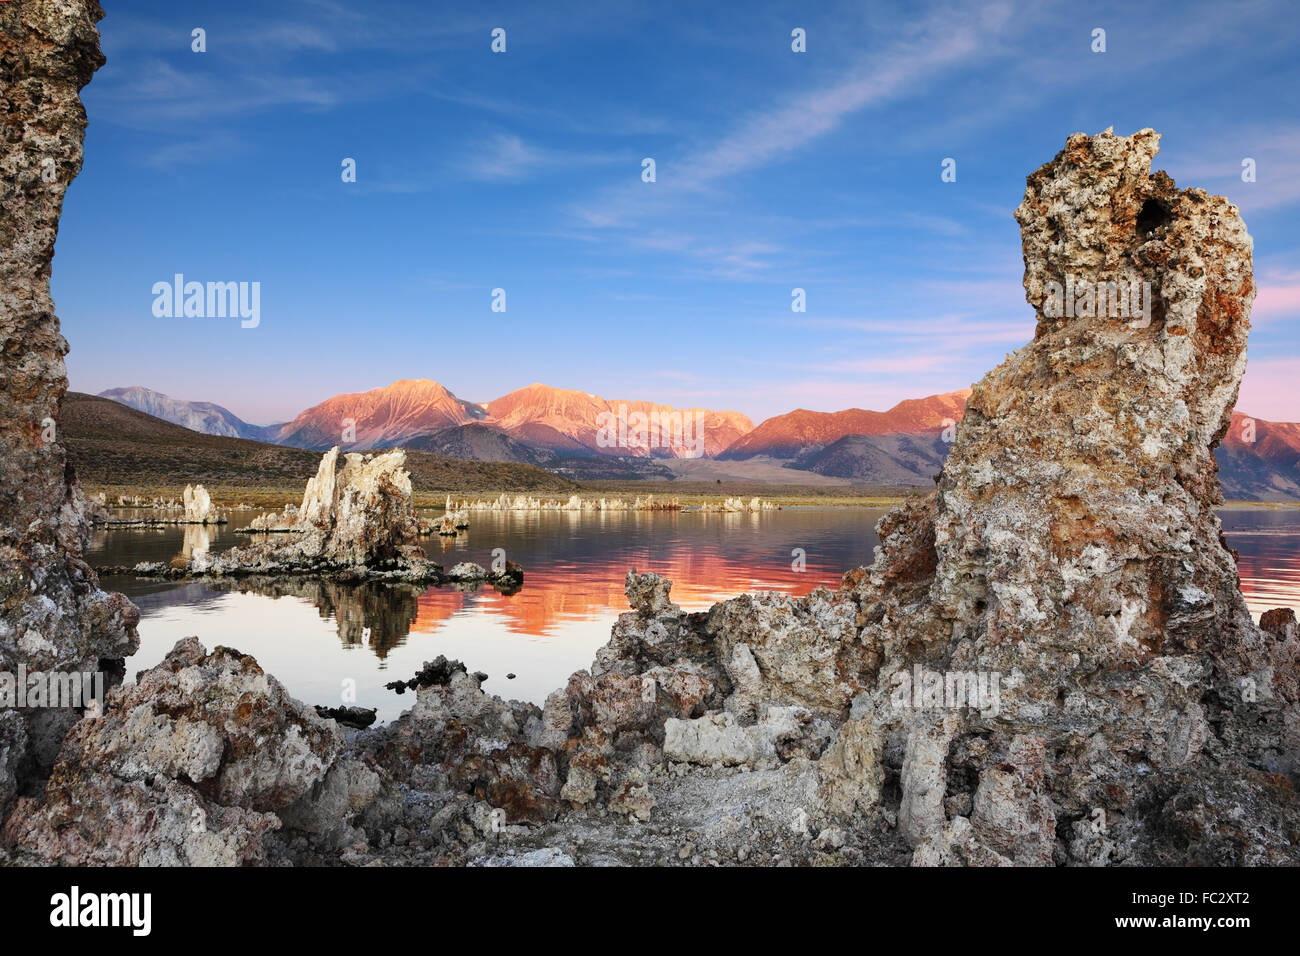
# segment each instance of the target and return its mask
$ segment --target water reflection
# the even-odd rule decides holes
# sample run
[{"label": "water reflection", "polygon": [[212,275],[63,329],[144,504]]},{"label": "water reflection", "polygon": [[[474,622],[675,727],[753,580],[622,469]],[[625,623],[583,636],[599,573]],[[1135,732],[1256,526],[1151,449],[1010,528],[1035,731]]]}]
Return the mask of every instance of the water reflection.
[{"label": "water reflection", "polygon": [[367,648],[382,662],[392,649],[402,644],[413,629],[419,616],[419,599],[425,590],[423,586],[378,583],[342,584],[329,580],[300,577],[251,577],[210,582],[206,586],[214,592],[250,594],[272,599],[293,598],[314,606],[321,621],[334,622],[341,646],[345,648]]},{"label": "water reflection", "polygon": [[211,549],[212,534],[207,525],[185,525],[183,529],[183,538],[181,550],[179,556],[188,562],[197,554],[207,553]]},{"label": "water reflection", "polygon": [[[672,600],[693,611],[748,590],[776,590],[799,595],[821,585],[836,587],[843,570],[869,563],[877,541],[873,527],[883,511],[860,509],[791,509],[779,512],[707,514],[627,512],[473,512],[469,531],[454,538],[428,537],[423,545],[431,558],[447,566],[466,559],[488,567],[497,548],[525,567],[524,589],[509,597],[490,588],[430,588],[376,584],[352,585],[303,578],[245,579],[214,584],[108,577],[105,586],[125,591],[141,609],[141,649],[129,666],[131,671],[154,665],[179,638],[196,633],[209,647],[222,643],[253,654],[295,694],[312,704],[339,704],[341,683],[355,681],[358,704],[377,708],[385,721],[410,703],[382,689],[392,675],[407,676],[440,652],[490,673],[489,691],[540,703],[576,669],[588,667],[617,615],[627,609],[622,584],[628,567],[659,572],[673,581]],[[1284,604],[1300,608],[1300,511],[1253,509],[1223,513],[1228,543],[1239,551],[1243,589],[1253,614]],[[98,565],[127,565],[208,550],[217,553],[248,539],[232,532],[252,516],[237,516],[231,526],[100,530],[94,536],[90,561]],[[796,571],[795,549],[805,555],[806,570]]]},{"label": "water reflection", "polygon": [[1228,545],[1238,552],[1238,567],[1244,597],[1255,620],[1265,611],[1279,607],[1293,607],[1300,616],[1300,510],[1281,508],[1238,508],[1220,512]]}]

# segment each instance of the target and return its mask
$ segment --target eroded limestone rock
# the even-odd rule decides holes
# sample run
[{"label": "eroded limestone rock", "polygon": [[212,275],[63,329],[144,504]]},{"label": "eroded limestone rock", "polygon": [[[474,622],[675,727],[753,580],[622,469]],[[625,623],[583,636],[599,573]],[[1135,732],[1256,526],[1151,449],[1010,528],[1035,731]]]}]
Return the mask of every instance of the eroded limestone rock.
[{"label": "eroded limestone rock", "polygon": [[218,516],[209,494],[201,483],[194,486],[186,485],[182,495],[183,507],[183,522],[193,524],[202,524],[216,523]]},{"label": "eroded limestone rock", "polygon": [[[936,490],[882,518],[875,563],[805,597],[745,594],[701,614],[682,612],[660,576],[628,573],[629,605],[593,664],[537,707],[484,694],[484,676],[443,658],[393,688],[415,690],[414,707],[388,726],[348,734],[292,699],[249,658],[185,641],[134,686],[110,693],[106,713],[68,726],[0,713],[0,807],[33,780],[34,755],[59,751],[43,795],[22,797],[4,823],[3,842],[17,858],[68,863],[118,863],[367,862],[371,837],[392,857],[445,862],[600,860],[646,848],[649,862],[727,861],[906,862],[923,865],[1196,863],[1250,865],[1300,862],[1295,774],[1300,728],[1300,636],[1285,614],[1252,624],[1212,507],[1220,500],[1213,451],[1228,426],[1242,372],[1253,290],[1250,239],[1233,205],[1149,171],[1159,136],[1147,129],[1130,137],[1073,135],[1058,156],[1031,176],[1020,208],[1026,295],[1039,316],[1034,339],[976,385]],[[1,663],[81,664],[134,651],[133,608],[103,593],[81,559],[87,512],[59,448],[39,427],[66,388],[46,281],[62,191],[78,166],[84,119],[75,95],[99,63],[93,2],[0,4],[6,97],[29,116],[3,133],[5,362],[0,483]],[[201,570],[268,574],[384,566],[399,576],[424,567],[402,452],[345,458],[333,449],[306,488],[291,542],[257,541]],[[1095,314],[1095,288],[1129,290],[1128,315]],[[58,181],[38,180],[31,155],[55,155]]]},{"label": "eroded limestone rock", "polygon": [[66,737],[42,799],[22,798],[4,826],[3,841],[10,853],[68,865],[231,864],[263,860],[262,836],[282,826],[277,812],[287,813],[286,822],[314,833],[343,823],[377,797],[380,778],[372,771],[339,763],[342,738],[338,727],[295,700],[251,658],[223,646],[208,654],[195,637],[180,641],[158,666],[141,674],[136,683],[111,691],[102,717],[82,719]]},{"label": "eroded limestone rock", "polygon": [[[1298,741],[1297,636],[1290,618],[1270,614],[1262,631],[1250,621],[1213,507],[1220,501],[1213,451],[1228,426],[1244,364],[1253,285],[1250,239],[1233,205],[1149,171],[1159,137],[1148,129],[1129,137],[1075,135],[1057,158],[1032,175],[1017,216],[1022,228],[1026,294],[1039,316],[1035,339],[976,385],[935,493],[910,501],[883,519],[873,567],[848,573],[840,590],[804,596],[746,595],[690,615],[669,601],[669,583],[653,575],[628,574],[629,614],[623,614],[593,667],[549,699],[534,736],[568,761],[565,799],[585,807],[657,745],[669,761],[739,767],[769,764],[763,716],[801,707],[837,728],[828,745],[761,773],[786,778],[816,758],[817,805],[774,809],[836,819],[849,845],[881,825],[909,842],[914,864],[1295,863],[1300,812],[1294,790]],[[657,687],[689,674],[701,680],[693,714],[672,716],[635,692],[653,671]],[[675,804],[653,779],[657,820]],[[1125,314],[1109,312],[1119,290],[1126,291]],[[1072,298],[1067,310],[1052,300],[1057,288]],[[1095,312],[1099,286],[1108,306]]]},{"label": "eroded limestone rock", "polygon": [[[420,525],[412,500],[410,477],[405,468],[405,451],[397,450],[378,455],[346,454],[341,469],[338,465],[339,450],[336,446],[323,456],[316,475],[308,480],[301,505],[295,511],[261,517],[259,530],[285,530],[291,535],[256,535],[248,544],[216,556],[193,560],[181,573],[211,576],[280,575],[303,573],[347,573],[351,579],[439,583],[444,579],[441,568],[426,559],[419,545]],[[133,573],[176,577],[174,570],[165,566],[137,565]]]},{"label": "eroded limestone rock", "polygon": [[[0,5],[0,98],[9,121],[0,126],[0,444],[0,670],[15,674],[20,663],[30,670],[70,672],[108,671],[110,683],[117,668],[99,661],[120,660],[136,651],[138,611],[122,595],[105,593],[83,556],[89,531],[88,508],[58,436],[60,405],[67,388],[64,359],[69,347],[61,335],[49,291],[52,258],[64,193],[81,168],[86,117],[78,94],[103,61],[95,25],[104,14],[95,0],[35,0]],[[38,791],[66,731],[79,717],[77,710],[0,712],[0,817],[18,793]]]},{"label": "eroded limestone rock", "polygon": [[768,707],[757,722],[747,726],[741,724],[729,712],[714,712],[692,720],[669,718],[664,725],[664,756],[670,760],[706,765],[761,767],[771,766],[796,754],[814,758],[820,755],[829,734],[829,727],[818,722],[810,711],[797,707]]},{"label": "eroded limestone rock", "polygon": [[[1096,862],[1095,847],[1057,844],[1056,829],[1108,818],[1106,862],[1151,862],[1144,819],[1183,799],[1217,805],[1254,775],[1295,771],[1297,697],[1280,650],[1250,621],[1213,507],[1221,500],[1212,451],[1227,430],[1245,362],[1253,286],[1250,239],[1234,206],[1199,189],[1179,190],[1165,173],[1149,173],[1159,136],[1146,129],[1130,137],[1074,135],[1056,158],[1032,175],[1016,216],[1022,227],[1026,296],[1039,315],[1035,338],[976,385],[934,494],[881,521],[881,547],[869,572],[846,576],[845,587],[861,605],[862,638],[880,650],[878,679],[859,708],[886,739],[885,762],[900,758],[900,825],[918,850],[916,862],[1045,862],[1083,852],[1074,862]],[[997,674],[1003,681],[994,713],[940,697],[934,712],[896,689],[918,663],[934,674]],[[1050,290],[1108,282],[1150,284],[1150,316],[1055,314]],[[1215,851],[1235,860],[1297,861],[1292,841],[1228,828],[1214,838],[1187,824],[1181,859],[1196,860],[1206,840],[1228,840]],[[1296,801],[1273,787],[1253,788],[1254,812],[1296,820]]]}]

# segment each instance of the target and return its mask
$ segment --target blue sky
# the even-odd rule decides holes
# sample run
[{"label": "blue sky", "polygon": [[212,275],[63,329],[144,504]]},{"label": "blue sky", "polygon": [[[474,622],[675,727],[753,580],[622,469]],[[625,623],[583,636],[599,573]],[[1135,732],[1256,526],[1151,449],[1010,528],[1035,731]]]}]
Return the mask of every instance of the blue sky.
[{"label": "blue sky", "polygon": [[[100,28],[108,62],[83,94],[90,120],[84,169],[66,201],[52,278],[75,390],[141,384],[180,398],[217,401],[251,422],[282,421],[328,396],[419,376],[437,379],[465,399],[484,402],[534,380],[618,398],[738,410],[757,420],[793,409],[887,408],[902,399],[965,387],[1033,336],[1033,312],[1023,299],[1018,231],[1012,216],[1028,173],[1053,157],[1071,132],[1155,128],[1164,134],[1158,168],[1237,202],[1255,239],[1257,298],[1242,409],[1266,419],[1300,420],[1293,384],[1300,372],[1300,72],[1296,8],[1291,2],[1185,3],[1173,14],[1131,3],[619,3],[165,2],[112,0]],[[152,286],[180,271],[190,280],[261,282],[261,324],[245,330],[237,319],[154,317]],[[1242,158],[1257,160],[1257,182],[1240,181]],[[357,160],[357,183],[340,181],[344,157]],[[791,52],[793,28],[807,30],[807,53]],[[807,312],[791,312],[793,287],[806,289]],[[506,29],[506,53],[491,52],[491,30]],[[192,29],[206,30],[207,53],[191,52]],[[941,182],[941,161],[956,159],[957,182]],[[492,289],[505,288],[507,312],[491,312]],[[1093,29],[1106,29],[1106,53],[1091,52]],[[642,182],[643,158],[655,158],[657,182]]]}]

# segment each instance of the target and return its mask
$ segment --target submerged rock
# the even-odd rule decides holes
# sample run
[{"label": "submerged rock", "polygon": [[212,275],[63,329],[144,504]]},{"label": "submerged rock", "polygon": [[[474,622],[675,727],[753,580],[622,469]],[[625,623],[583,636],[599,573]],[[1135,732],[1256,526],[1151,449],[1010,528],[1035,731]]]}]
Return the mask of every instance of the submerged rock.
[{"label": "submerged rock", "polygon": [[[294,526],[304,534],[284,547],[267,549],[280,556],[278,560],[322,561],[338,565],[372,565],[391,560],[423,559],[418,546],[418,523],[412,502],[410,479],[405,469],[405,451],[398,450],[375,456],[352,453],[346,455],[341,470],[338,466],[339,449],[335,447],[324,455],[315,476],[308,481]],[[237,562],[255,558],[257,554],[241,554],[234,557]]]},{"label": "submerged rock", "polygon": [[453,583],[472,585],[486,582],[506,593],[511,593],[519,588],[523,582],[523,570],[517,563],[507,561],[502,569],[490,571],[472,562],[460,562],[444,573],[446,580]]},{"label": "submerged rock", "polygon": [[334,720],[342,726],[359,729],[363,729],[372,725],[377,718],[377,710],[353,706],[328,707],[317,704],[314,708],[320,718]]},{"label": "submerged rock", "polygon": [[447,579],[454,582],[478,582],[487,580],[488,572],[480,566],[471,562],[460,562],[446,572]]},{"label": "submerged rock", "polygon": [[[341,469],[338,464],[339,450],[336,446],[323,456],[315,476],[308,480],[300,507],[258,517],[250,531],[294,533],[287,539],[258,534],[247,544],[214,557],[205,552],[178,566],[155,563],[139,563],[129,572],[137,575],[172,578],[194,575],[213,577],[258,575],[268,577],[298,574],[333,575],[350,582],[381,581],[440,584],[446,580],[441,567],[427,560],[419,544],[421,526],[413,505],[410,478],[405,468],[405,451],[397,450],[378,455],[346,454]],[[485,575],[484,579],[496,584],[499,576]],[[200,500],[187,489],[187,509],[191,499]],[[502,583],[514,586],[512,578],[499,578]]]},{"label": "submerged rock", "polygon": [[[419,671],[409,680],[386,683],[385,687],[401,694],[408,690],[418,690],[422,688],[448,686],[457,674],[467,673],[467,668],[461,661],[449,659],[440,654],[434,661],[424,663]],[[480,683],[488,679],[488,675],[479,672],[474,675]]]}]

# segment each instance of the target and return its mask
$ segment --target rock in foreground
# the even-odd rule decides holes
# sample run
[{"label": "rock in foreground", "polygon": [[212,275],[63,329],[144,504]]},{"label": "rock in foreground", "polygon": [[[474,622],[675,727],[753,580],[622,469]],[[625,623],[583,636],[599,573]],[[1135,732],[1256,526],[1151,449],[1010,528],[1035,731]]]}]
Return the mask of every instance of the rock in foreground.
[{"label": "rock in foreground", "polygon": [[[1213,507],[1220,501],[1213,451],[1227,429],[1244,365],[1253,284],[1250,239],[1233,205],[1149,171],[1159,138],[1148,129],[1129,137],[1075,135],[1057,158],[1032,175],[1020,209],[1027,295],[1039,318],[1035,339],[978,383],[935,492],[887,515],[873,567],[849,573],[838,592],[741,596],[702,614],[685,614],[668,599],[668,582],[630,573],[626,613],[592,667],[549,698],[541,713],[504,711],[474,688],[439,689],[435,721],[422,721],[419,707],[391,729],[375,753],[431,754],[454,794],[461,768],[479,739],[507,741],[470,794],[503,812],[502,827],[542,821],[541,829],[514,833],[519,853],[548,850],[581,862],[614,852],[620,828],[594,809],[648,821],[619,862],[673,862],[668,848],[680,840],[677,860],[817,860],[951,865],[1276,864],[1300,862],[1300,806],[1295,793],[1300,645],[1291,621],[1272,613],[1265,633],[1249,618]],[[512,766],[523,777],[506,786],[499,776]]]},{"label": "rock in foreground", "polygon": [[343,739],[338,728],[289,696],[253,659],[223,646],[208,654],[194,637],[179,642],[159,666],[141,674],[136,683],[110,693],[104,716],[84,718],[66,738],[42,800],[21,799],[2,831],[5,847],[20,860],[35,859],[67,865],[225,865],[263,861],[263,838],[288,821],[310,830],[332,778],[344,779],[354,798],[328,825],[340,828],[378,792],[378,776],[338,759]]}]

